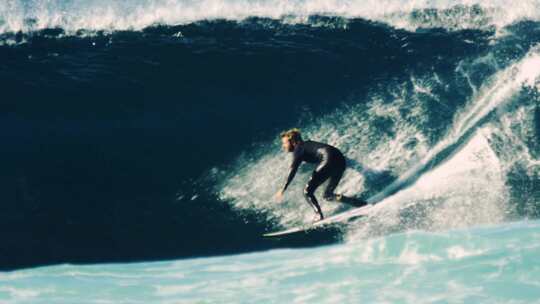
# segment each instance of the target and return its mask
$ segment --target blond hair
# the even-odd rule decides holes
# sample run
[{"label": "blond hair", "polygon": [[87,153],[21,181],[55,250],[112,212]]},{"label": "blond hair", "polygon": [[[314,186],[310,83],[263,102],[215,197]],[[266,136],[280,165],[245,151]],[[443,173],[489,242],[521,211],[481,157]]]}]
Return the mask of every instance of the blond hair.
[{"label": "blond hair", "polygon": [[287,138],[289,141],[294,142],[301,142],[302,140],[301,133],[299,129],[295,128],[282,132],[280,135],[280,138]]}]

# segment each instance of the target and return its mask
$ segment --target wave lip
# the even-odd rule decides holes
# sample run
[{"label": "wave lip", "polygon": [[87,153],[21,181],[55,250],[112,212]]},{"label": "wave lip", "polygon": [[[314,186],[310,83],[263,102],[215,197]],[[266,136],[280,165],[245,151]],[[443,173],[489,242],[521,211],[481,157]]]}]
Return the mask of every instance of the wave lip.
[{"label": "wave lip", "polygon": [[153,25],[176,25],[192,23],[197,21],[221,19],[239,21],[251,17],[280,19],[288,23],[309,23],[308,16],[319,15],[336,16],[346,18],[359,18],[387,24],[393,27],[414,30],[421,28],[445,28],[449,30],[499,28],[523,20],[540,21],[540,2],[533,0],[521,1],[517,4],[509,1],[430,1],[426,0],[407,3],[396,0],[341,1],[335,0],[320,0],[316,1],[300,0],[293,1],[285,0],[256,1],[240,0],[205,0],[201,1],[185,0],[139,0],[116,2],[101,0],[82,1],[78,0],[37,0],[29,2],[18,0],[8,0],[0,3],[0,34],[21,32],[26,33],[51,28],[60,28],[71,34],[79,30],[100,31],[140,30]]}]

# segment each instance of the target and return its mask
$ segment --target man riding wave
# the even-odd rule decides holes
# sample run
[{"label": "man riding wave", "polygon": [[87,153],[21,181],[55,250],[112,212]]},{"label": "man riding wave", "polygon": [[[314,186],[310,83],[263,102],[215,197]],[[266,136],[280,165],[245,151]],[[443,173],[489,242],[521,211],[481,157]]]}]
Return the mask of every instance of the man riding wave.
[{"label": "man riding wave", "polygon": [[334,192],[340,181],[346,168],[346,162],[345,158],[339,149],[333,146],[323,143],[309,140],[303,141],[300,131],[296,128],[280,133],[283,151],[293,153],[293,157],[288,176],[285,185],[276,195],[277,200],[281,200],[284,193],[295,176],[299,166],[304,161],[308,163],[317,164],[317,166],[304,189],[304,196],[306,200],[318,215],[321,221],[324,217],[321,208],[314,194],[315,190],[325,181],[329,180],[323,195],[323,198],[328,201],[337,201],[359,207],[367,204],[365,201],[335,193]]}]

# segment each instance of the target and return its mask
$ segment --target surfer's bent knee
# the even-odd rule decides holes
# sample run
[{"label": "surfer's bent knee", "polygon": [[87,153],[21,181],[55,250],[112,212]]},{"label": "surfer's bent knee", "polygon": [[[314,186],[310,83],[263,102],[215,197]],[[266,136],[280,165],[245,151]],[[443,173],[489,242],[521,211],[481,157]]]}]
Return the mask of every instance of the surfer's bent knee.
[{"label": "surfer's bent knee", "polygon": [[332,193],[325,193],[323,196],[324,199],[328,201],[336,201],[337,199],[337,198],[336,194]]},{"label": "surfer's bent knee", "polygon": [[306,186],[303,191],[304,196],[308,197],[312,196],[314,192],[309,185],[310,184],[306,185]]}]

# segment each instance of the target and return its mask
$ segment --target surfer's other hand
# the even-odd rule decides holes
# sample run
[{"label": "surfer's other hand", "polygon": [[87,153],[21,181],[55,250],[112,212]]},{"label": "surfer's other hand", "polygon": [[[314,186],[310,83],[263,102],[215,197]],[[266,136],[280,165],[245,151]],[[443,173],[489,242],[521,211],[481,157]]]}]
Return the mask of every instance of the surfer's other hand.
[{"label": "surfer's other hand", "polygon": [[279,203],[282,202],[283,198],[283,192],[284,191],[280,190],[275,194],[275,201]]}]

